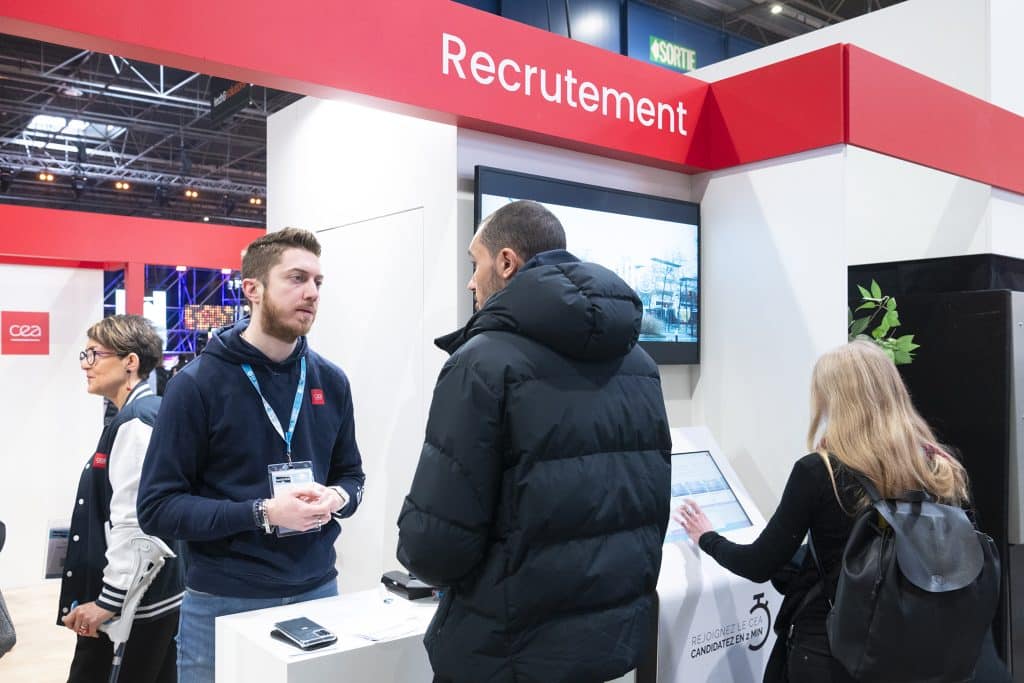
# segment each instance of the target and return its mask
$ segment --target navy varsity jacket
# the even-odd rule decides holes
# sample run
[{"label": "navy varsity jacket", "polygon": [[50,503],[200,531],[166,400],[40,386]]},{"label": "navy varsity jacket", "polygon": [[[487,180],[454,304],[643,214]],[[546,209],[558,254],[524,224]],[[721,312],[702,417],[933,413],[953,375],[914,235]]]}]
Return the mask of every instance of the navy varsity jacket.
[{"label": "navy varsity jacket", "polygon": [[[140,474],[161,399],[153,394],[147,382],[142,381],[132,390],[125,404],[102,433],[95,452],[88,460],[81,475],[72,515],[62,582],[57,623],[70,612],[72,603],[95,602],[101,607],[119,614],[133,574],[134,554],[129,542],[132,537],[142,535],[137,518],[136,505]],[[135,615],[136,622],[153,619],[179,607],[183,594],[183,573],[180,559],[168,559],[142,599]]]}]

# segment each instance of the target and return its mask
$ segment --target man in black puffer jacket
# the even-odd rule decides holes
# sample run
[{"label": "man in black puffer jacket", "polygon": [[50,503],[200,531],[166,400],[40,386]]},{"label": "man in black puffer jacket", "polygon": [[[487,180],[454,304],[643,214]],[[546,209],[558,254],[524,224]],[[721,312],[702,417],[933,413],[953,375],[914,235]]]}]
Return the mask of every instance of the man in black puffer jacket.
[{"label": "man in black puffer jacket", "polygon": [[437,380],[418,469],[399,518],[398,559],[419,579],[449,587],[424,640],[437,679],[464,683],[593,683],[615,679],[635,667],[654,636],[655,591],[669,511],[671,443],[657,366],[637,344],[642,314],[641,302],[625,282],[604,267],[581,262],[565,250],[565,234],[558,220],[540,204],[521,200],[504,206],[485,220],[469,248],[476,270],[469,283],[478,309],[463,329],[436,341],[450,355]]}]

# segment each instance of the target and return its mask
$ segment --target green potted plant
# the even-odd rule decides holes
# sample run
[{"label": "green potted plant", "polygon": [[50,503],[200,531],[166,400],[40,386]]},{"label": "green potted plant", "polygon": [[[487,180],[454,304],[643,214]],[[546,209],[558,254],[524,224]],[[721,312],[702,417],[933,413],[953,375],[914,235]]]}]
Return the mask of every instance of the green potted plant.
[{"label": "green potted plant", "polygon": [[[862,339],[874,342],[890,357],[896,365],[910,364],[913,360],[913,351],[921,346],[913,342],[914,335],[910,334],[897,337],[892,333],[900,324],[896,300],[893,296],[884,295],[876,281],[872,280],[870,289],[857,285],[863,301],[855,310],[848,309],[848,340]],[[854,312],[869,311],[866,315],[855,319]]]}]

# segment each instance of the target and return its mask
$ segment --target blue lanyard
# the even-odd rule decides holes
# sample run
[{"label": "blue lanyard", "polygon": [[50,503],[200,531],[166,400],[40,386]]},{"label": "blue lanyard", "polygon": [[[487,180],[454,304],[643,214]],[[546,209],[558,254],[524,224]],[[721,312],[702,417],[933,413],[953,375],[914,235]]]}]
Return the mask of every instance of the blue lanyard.
[{"label": "blue lanyard", "polygon": [[280,422],[275,412],[262,393],[257,379],[250,364],[242,364],[241,367],[259,395],[262,401],[267,415],[276,432],[285,441],[286,453],[289,463],[291,463],[291,444],[298,416],[301,408],[306,377],[306,361],[304,355],[300,360],[300,376],[296,393],[292,408],[288,430],[284,431]]}]

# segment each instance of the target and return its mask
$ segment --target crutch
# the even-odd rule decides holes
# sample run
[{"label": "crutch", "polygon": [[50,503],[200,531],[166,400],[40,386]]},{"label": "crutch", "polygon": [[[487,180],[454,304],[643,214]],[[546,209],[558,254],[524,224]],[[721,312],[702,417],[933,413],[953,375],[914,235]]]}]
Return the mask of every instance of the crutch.
[{"label": "crutch", "polygon": [[114,646],[114,653],[109,683],[117,683],[123,658],[125,644],[129,638],[135,613],[144,594],[164,564],[166,559],[176,557],[175,553],[159,538],[146,536],[137,536],[130,539],[129,543],[134,551],[133,572],[119,616],[101,625],[98,629],[107,633]]}]

